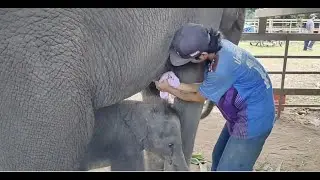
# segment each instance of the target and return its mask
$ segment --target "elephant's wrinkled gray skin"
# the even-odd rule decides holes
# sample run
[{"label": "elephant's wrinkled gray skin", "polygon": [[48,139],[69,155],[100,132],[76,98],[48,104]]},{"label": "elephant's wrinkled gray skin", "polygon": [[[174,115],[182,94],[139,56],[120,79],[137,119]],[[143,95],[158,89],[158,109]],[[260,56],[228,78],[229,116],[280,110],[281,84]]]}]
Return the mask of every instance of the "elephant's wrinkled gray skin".
[{"label": "elephant's wrinkled gray skin", "polygon": [[183,154],[182,148],[180,122],[175,110],[167,103],[163,101],[158,97],[149,102],[145,102],[128,100],[104,108],[100,108],[95,114],[96,123],[92,140],[89,144],[87,155],[83,163],[85,170],[111,165],[111,170],[116,171],[145,171],[144,164],[143,150],[145,149],[158,154],[168,160],[175,170],[182,171],[188,171],[188,167]]},{"label": "elephant's wrinkled gray skin", "polygon": [[114,104],[144,89],[150,83],[161,76],[167,69],[168,50],[173,34],[177,28],[188,22],[199,23],[214,27],[219,27],[223,9],[206,8],[134,9],[0,9],[0,133],[0,170],[78,170],[88,144],[92,136],[95,122],[94,112],[100,108]]},{"label": "elephant's wrinkled gray skin", "polygon": [[[189,167],[190,161],[192,155],[196,133],[198,126],[200,118],[203,105],[202,103],[187,102],[179,99],[175,98],[174,107],[177,111],[180,117],[182,133],[183,151]],[[225,38],[236,44],[238,44],[240,40],[243,29],[245,16],[245,8],[224,8],[222,18],[220,15],[221,21],[219,29],[223,34]],[[171,67],[171,70],[174,71],[179,78],[181,82],[186,83],[197,83],[202,82],[203,78],[202,69],[204,64],[194,64],[190,63],[183,66],[177,67]],[[163,158],[151,152],[147,152],[148,158],[149,159],[148,164],[149,170],[158,171],[165,170],[165,163]],[[143,98],[145,101],[148,97],[159,93],[155,88],[155,87],[152,83],[147,89],[142,92]]]}]

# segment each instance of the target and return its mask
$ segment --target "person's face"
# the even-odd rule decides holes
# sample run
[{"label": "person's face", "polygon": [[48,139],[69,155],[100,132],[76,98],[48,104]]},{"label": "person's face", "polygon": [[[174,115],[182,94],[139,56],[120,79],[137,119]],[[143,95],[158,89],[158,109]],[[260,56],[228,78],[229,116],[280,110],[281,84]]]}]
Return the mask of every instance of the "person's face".
[{"label": "person's face", "polygon": [[214,54],[212,53],[208,54],[207,52],[205,52],[201,53],[197,58],[196,56],[196,60],[199,60],[200,62],[208,60],[211,61],[214,59]]}]

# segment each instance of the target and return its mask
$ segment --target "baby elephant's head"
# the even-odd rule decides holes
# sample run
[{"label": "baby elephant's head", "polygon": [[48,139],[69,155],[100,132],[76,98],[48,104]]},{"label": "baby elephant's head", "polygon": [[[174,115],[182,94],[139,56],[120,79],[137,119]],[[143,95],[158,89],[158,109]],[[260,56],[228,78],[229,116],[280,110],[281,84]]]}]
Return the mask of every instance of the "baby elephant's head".
[{"label": "baby elephant's head", "polygon": [[145,111],[148,125],[147,124],[148,129],[147,136],[146,150],[156,153],[162,156],[172,167],[172,169],[182,171],[188,171],[188,167],[182,150],[182,145],[181,134],[180,121],[178,116],[175,110],[170,107],[170,104],[164,103],[156,104],[151,108]]}]

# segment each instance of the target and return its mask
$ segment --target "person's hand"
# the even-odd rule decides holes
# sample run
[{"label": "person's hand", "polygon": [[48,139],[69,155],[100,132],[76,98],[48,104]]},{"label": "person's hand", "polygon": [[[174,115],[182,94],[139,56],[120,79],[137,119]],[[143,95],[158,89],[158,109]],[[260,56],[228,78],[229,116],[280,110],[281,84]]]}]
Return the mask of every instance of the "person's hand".
[{"label": "person's hand", "polygon": [[157,81],[155,81],[156,88],[160,91],[165,92],[167,92],[168,87],[170,86],[167,80],[165,80],[161,82]]}]

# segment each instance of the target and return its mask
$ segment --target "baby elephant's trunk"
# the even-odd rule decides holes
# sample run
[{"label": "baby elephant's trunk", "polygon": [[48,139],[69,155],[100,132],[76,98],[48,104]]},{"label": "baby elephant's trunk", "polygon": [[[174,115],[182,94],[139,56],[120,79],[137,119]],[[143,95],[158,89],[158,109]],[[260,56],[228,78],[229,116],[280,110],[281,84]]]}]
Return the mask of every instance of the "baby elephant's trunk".
[{"label": "baby elephant's trunk", "polygon": [[173,153],[171,157],[167,157],[165,158],[164,167],[164,171],[189,171],[189,169],[184,156],[182,149],[177,147],[176,149],[175,147]]}]

